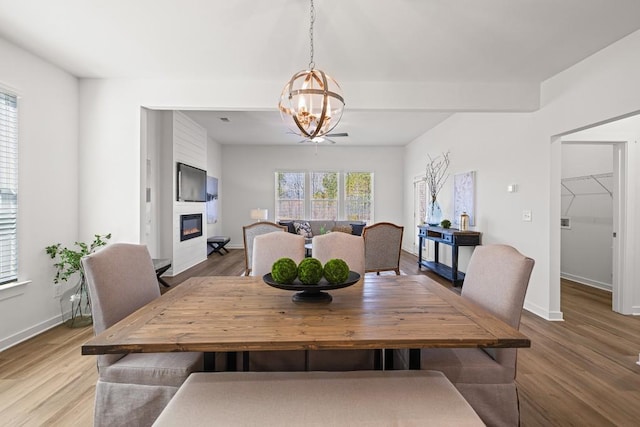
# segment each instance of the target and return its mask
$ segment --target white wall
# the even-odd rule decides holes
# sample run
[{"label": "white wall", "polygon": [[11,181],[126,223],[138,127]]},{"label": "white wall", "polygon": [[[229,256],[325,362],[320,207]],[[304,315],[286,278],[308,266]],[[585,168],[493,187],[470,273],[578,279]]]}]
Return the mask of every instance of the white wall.
[{"label": "white wall", "polygon": [[[175,275],[205,260],[207,256],[206,233],[206,221],[205,202],[189,202],[177,201],[173,198],[173,214],[171,231],[172,239],[172,265],[167,272],[168,275]],[[170,190],[171,197],[177,193],[177,161],[204,170],[207,166],[207,152],[208,140],[206,130],[186,115],[175,110],[172,114],[172,145],[171,172],[167,170],[162,172],[167,174],[171,173],[173,184]],[[203,230],[202,236],[182,241],[180,237],[180,229],[181,215],[201,214]],[[166,195],[169,188],[164,189]]]},{"label": "white wall", "polygon": [[[541,109],[534,113],[456,114],[408,146],[405,158],[405,224],[411,224],[413,177],[423,172],[427,153],[435,154],[451,148],[452,173],[469,170],[477,170],[477,200],[478,230],[483,232],[483,243],[503,242],[511,244],[536,261],[524,307],[546,319],[561,319],[560,302],[560,230],[557,226],[561,212],[560,196],[561,146],[560,135],[640,110],[640,55],[640,30],[543,83]],[[640,152],[636,139],[629,139],[627,146],[627,252],[633,260],[640,240],[634,221],[640,209],[638,174]],[[628,262],[622,281],[632,288],[626,306],[626,312],[640,314],[640,265]],[[522,222],[521,213],[524,208],[532,210],[533,220],[529,223]],[[519,184],[519,192],[512,194],[506,193],[506,184]],[[445,209],[451,209],[450,202],[444,195]],[[405,247],[410,247],[410,241],[405,240]]]},{"label": "white wall", "polygon": [[374,213],[376,222],[385,221],[401,224],[403,199],[402,188],[403,147],[376,147],[360,148],[320,145],[316,154],[314,146],[310,144],[286,147],[278,146],[267,147],[259,146],[236,146],[226,145],[222,146],[223,172],[225,194],[222,200],[222,215],[225,220],[225,233],[232,237],[228,247],[243,247],[242,227],[253,222],[249,217],[250,209],[258,207],[269,209],[269,221],[274,221],[275,191],[275,171],[280,170],[309,171],[365,171],[374,173]]},{"label": "white wall", "polygon": [[[532,115],[527,113],[459,113],[448,119],[409,145],[405,153],[404,187],[405,191],[404,224],[413,224],[413,177],[424,172],[428,155],[435,156],[450,150],[450,176],[439,196],[444,217],[453,218],[453,176],[458,173],[476,171],[476,225],[470,229],[482,232],[482,244],[502,243],[514,246],[522,253],[535,259],[536,265],[533,271],[527,298],[536,313],[548,318],[547,305],[544,295],[548,290],[548,242],[543,238],[548,228],[548,213],[546,207],[548,195],[545,191],[548,170],[538,167],[547,162],[548,150],[536,142],[531,131]],[[464,247],[459,249],[459,269],[464,272],[473,249]],[[407,250],[412,249],[413,237],[405,232],[403,247]],[[532,222],[522,222],[522,213],[524,209],[532,211]],[[450,264],[451,260],[449,248],[443,246],[444,262]],[[506,191],[509,184],[517,184],[519,190],[513,194]]]},{"label": "white wall", "polygon": [[78,238],[78,84],[74,77],[49,64],[0,38],[0,55],[3,64],[0,68],[0,88],[16,93],[19,97],[19,208],[18,221],[19,281],[31,281],[27,284],[7,289],[6,285],[0,288],[0,350],[47,329],[61,321],[59,300],[54,295],[52,260],[45,254],[44,247],[59,242],[66,246],[72,245]]},{"label": "white wall", "polygon": [[[140,241],[140,154],[141,106],[155,109],[274,110],[282,87],[282,81],[159,80],[97,79],[81,79],[80,84],[80,144],[81,174],[80,198],[83,202],[80,208],[80,236],[90,236],[98,230],[107,229],[113,233],[115,241]],[[503,110],[532,111],[537,105],[535,84],[500,84],[482,83],[465,85],[432,83],[411,85],[375,82],[340,82],[344,92],[349,94],[349,108],[354,110],[365,109],[425,109],[446,110],[459,106],[473,110],[488,108]],[[113,171],[119,171],[114,177]]]},{"label": "white wall", "polygon": [[[593,179],[582,179],[578,181],[568,181],[564,184],[574,193],[564,190],[561,198],[562,208],[562,216],[570,218],[571,228],[561,228],[561,271],[562,277],[610,291],[612,287],[612,260],[613,204],[611,195]],[[613,171],[613,145],[602,145],[562,144],[562,179],[609,173]],[[611,191],[613,187],[611,178],[601,178],[600,182]]]},{"label": "white wall", "polygon": [[[203,224],[206,230],[202,237],[184,242],[179,242],[179,213],[204,213],[204,203],[175,203],[175,163],[179,161],[207,170],[207,175],[220,179],[222,168],[221,145],[206,135],[206,130],[182,112],[167,110],[163,111],[141,108],[141,158],[145,159],[141,164],[141,182],[143,186],[141,229],[141,241],[147,245],[153,258],[167,258],[175,260],[165,275],[174,275],[204,260],[206,256],[205,237],[221,234],[222,224],[220,218],[216,224]],[[150,194],[148,202],[146,196],[147,188]],[[180,135],[174,139],[174,133]],[[219,193],[222,184],[219,182]],[[186,252],[181,251],[186,246]]]},{"label": "white wall", "polygon": [[[637,31],[542,84],[542,110],[535,115],[539,121],[539,137],[541,143],[548,144],[550,136],[565,134],[588,126],[628,115],[640,110],[640,81],[637,77],[640,73],[640,56],[636,54],[640,49],[640,31]],[[625,296],[621,309],[623,313],[640,315],[640,266],[636,261],[638,257],[637,252],[640,247],[640,236],[635,220],[640,212],[640,170],[640,149],[637,142],[640,131],[624,137],[627,162],[626,232],[623,243],[629,260],[620,276]],[[555,138],[551,146],[550,183],[550,211],[554,224],[561,213],[559,185],[561,165],[560,138]],[[560,228],[550,227],[550,304],[559,307],[560,244]]]}]

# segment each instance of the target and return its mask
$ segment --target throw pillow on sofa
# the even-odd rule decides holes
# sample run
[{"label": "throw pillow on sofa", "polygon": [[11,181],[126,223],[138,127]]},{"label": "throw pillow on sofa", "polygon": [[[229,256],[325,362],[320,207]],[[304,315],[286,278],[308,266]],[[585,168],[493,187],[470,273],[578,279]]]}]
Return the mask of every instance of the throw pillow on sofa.
[{"label": "throw pillow on sofa", "polygon": [[342,232],[350,234],[352,234],[352,227],[349,225],[337,225],[333,227],[331,231],[334,232]]},{"label": "throw pillow on sofa", "polygon": [[306,238],[312,238],[313,236],[312,230],[310,225],[309,223],[305,221],[306,222],[294,222],[294,226],[295,228],[296,234],[300,235]]},{"label": "throw pillow on sofa", "polygon": [[287,231],[290,233],[296,234],[297,233],[293,221],[279,221],[278,224],[287,227]]}]

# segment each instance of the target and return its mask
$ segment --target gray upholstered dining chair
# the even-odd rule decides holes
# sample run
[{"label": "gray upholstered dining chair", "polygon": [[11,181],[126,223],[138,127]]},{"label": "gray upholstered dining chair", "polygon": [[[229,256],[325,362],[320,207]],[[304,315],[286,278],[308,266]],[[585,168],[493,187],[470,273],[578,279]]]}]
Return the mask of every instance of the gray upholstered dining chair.
[{"label": "gray upholstered dining chair", "polygon": [[[255,236],[253,243],[252,263],[250,272],[251,276],[261,276],[270,272],[273,264],[277,259],[285,257],[293,259],[298,265],[305,256],[305,238],[299,235],[286,232],[284,233],[268,233]],[[251,351],[248,356],[249,371],[304,371],[306,366],[305,351]]]},{"label": "gray upholstered dining chair", "polygon": [[[461,393],[488,426],[517,426],[519,422],[519,411],[517,391],[515,380],[516,376],[517,348],[497,349],[454,348],[450,349],[421,349],[421,369],[442,371]],[[526,291],[534,264],[534,260],[523,255],[513,247],[505,245],[487,245],[476,247],[470,260],[461,293],[462,297],[470,300],[518,330]]]},{"label": "gray upholstered dining chair", "polygon": [[[348,265],[350,270],[358,273],[363,277],[365,270],[364,240],[362,237],[341,232],[333,232],[322,235],[314,236],[312,240],[312,255],[324,265],[328,260],[336,258],[343,259]],[[339,371],[368,370],[375,369],[375,358],[376,350],[324,350],[320,351],[308,351],[307,355],[309,370],[318,371]]]},{"label": "gray upholstered dining chair", "polygon": [[365,272],[375,272],[378,274],[383,271],[395,271],[396,275],[400,275],[400,270],[399,266],[403,231],[403,227],[387,222],[380,222],[364,228],[363,235],[365,246]]},{"label": "gray upholstered dining chair", "polygon": [[245,275],[250,275],[252,265],[253,243],[256,236],[271,232],[282,231],[287,231],[287,227],[270,222],[257,222],[243,227],[243,236],[245,255]]},{"label": "gray upholstered dining chair", "polygon": [[[125,425],[146,426],[151,425],[190,373],[203,370],[203,353],[177,352],[173,353],[139,353],[103,355],[97,356],[98,379],[95,393],[94,426],[108,426]],[[161,295],[151,257],[145,245],[114,243],[82,259],[81,263],[86,279],[92,303],[93,327],[96,335]]]}]

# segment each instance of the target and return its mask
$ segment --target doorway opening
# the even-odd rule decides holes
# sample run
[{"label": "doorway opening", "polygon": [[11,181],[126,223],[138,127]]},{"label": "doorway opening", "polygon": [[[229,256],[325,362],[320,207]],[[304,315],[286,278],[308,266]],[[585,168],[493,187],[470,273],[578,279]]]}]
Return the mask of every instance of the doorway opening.
[{"label": "doorway opening", "polygon": [[414,220],[413,235],[413,243],[412,248],[414,256],[418,254],[418,247],[419,243],[418,232],[418,226],[423,224],[426,216],[427,190],[427,184],[423,176],[416,176],[414,179],[414,212],[413,216]]},{"label": "doorway opening", "polygon": [[[601,183],[594,183],[603,191],[595,197],[611,198],[611,210],[606,220],[602,215],[596,215],[596,209],[592,206],[588,214],[577,220],[605,223],[597,233],[602,233],[608,226],[609,240],[601,240],[600,257],[610,257],[610,267],[605,268],[604,277],[601,272],[600,280],[592,271],[590,280],[571,279],[588,285],[605,288],[609,285],[612,293],[612,310],[622,314],[640,314],[633,311],[632,296],[636,285],[633,279],[634,249],[628,244],[634,240],[626,237],[634,231],[629,228],[628,218],[633,217],[633,205],[628,202],[627,186],[634,181],[635,165],[629,165],[629,143],[635,141],[634,130],[640,129],[640,116],[636,115],[605,123],[598,124],[554,137],[552,141],[553,149],[557,156],[552,169],[558,197],[552,205],[553,212],[557,212],[557,216],[552,215],[552,241],[557,242],[552,247],[552,255],[557,263],[557,292],[552,292],[552,297],[557,296],[559,305],[561,267],[561,254],[566,255],[567,248],[562,248],[560,233],[568,231],[565,227],[569,224],[576,225],[576,218],[572,218],[564,211],[569,205],[565,198],[572,199],[571,195],[562,186],[562,178],[569,178],[563,169],[563,147],[585,146],[608,151],[609,164],[612,170],[609,177],[605,170],[575,176],[586,181],[594,181],[589,175],[593,175]],[[604,258],[593,261],[597,255],[585,253],[583,258],[579,260],[583,266],[590,263],[604,265]],[[611,280],[602,280],[608,274]],[[582,271],[589,271],[590,265]]]},{"label": "doorway opening", "polygon": [[[613,267],[614,259],[613,248],[615,243],[613,219],[614,191],[614,182],[613,178],[615,143],[599,142],[584,143],[568,141],[563,138],[562,147],[560,242],[561,248],[560,277],[574,282],[608,291],[613,293],[614,281]],[[619,199],[619,193],[614,198]]]}]

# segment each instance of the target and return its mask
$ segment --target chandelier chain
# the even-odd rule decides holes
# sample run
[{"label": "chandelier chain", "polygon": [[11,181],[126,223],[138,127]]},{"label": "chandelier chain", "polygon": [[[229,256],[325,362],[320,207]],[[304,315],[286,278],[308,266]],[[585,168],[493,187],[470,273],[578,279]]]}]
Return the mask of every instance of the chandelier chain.
[{"label": "chandelier chain", "polygon": [[313,0],[310,0],[310,28],[309,32],[310,40],[310,55],[309,70],[313,70],[315,66],[314,59],[314,31],[315,13],[315,9]]}]

